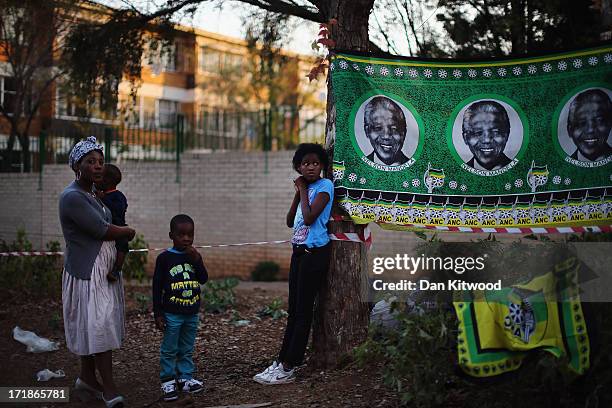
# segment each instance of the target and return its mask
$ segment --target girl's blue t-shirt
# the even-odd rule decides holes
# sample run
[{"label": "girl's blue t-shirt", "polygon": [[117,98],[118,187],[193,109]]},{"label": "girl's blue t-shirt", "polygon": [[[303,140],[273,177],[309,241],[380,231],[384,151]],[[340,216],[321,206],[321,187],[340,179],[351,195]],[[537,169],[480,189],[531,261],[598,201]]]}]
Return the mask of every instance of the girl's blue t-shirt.
[{"label": "girl's blue t-shirt", "polygon": [[324,192],[328,194],[330,199],[324,209],[314,222],[309,226],[305,226],[300,204],[298,207],[294,221],[294,233],[291,242],[294,244],[303,244],[310,248],[315,247],[320,247],[325,245],[330,241],[326,226],[329,220],[333,203],[334,193],[333,183],[328,179],[322,178],[308,186],[308,201],[311,206],[318,193]]}]

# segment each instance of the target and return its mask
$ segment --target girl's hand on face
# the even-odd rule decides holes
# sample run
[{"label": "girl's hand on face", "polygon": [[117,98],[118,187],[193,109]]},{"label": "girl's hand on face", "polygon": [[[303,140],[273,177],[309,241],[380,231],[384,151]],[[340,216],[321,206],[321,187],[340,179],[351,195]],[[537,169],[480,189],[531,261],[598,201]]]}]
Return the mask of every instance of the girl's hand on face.
[{"label": "girl's hand on face", "polygon": [[298,191],[302,189],[307,189],[308,185],[308,184],[302,175],[294,180],[295,188],[296,186],[296,191]]}]

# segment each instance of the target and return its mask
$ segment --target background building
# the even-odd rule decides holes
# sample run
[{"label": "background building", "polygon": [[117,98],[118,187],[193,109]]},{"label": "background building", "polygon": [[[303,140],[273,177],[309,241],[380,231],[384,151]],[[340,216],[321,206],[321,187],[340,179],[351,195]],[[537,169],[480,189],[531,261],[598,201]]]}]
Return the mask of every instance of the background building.
[{"label": "background building", "polygon": [[[118,102],[116,108],[101,109],[96,102],[79,100],[73,93],[67,78],[58,75],[42,92],[29,92],[41,101],[26,130],[23,123],[19,127],[23,137],[11,136],[10,116],[0,117],[0,153],[4,171],[26,171],[39,168],[41,163],[39,135],[45,133],[43,163],[61,162],[76,141],[90,134],[105,140],[112,159],[175,160],[177,151],[206,152],[219,149],[256,149],[275,150],[292,147],[300,142],[308,140],[323,140],[326,86],[323,80],[310,83],[306,76],[315,58],[281,50],[274,52],[268,73],[262,71],[261,48],[242,39],[228,37],[184,26],[175,26],[170,39],[161,36],[153,30],[145,34],[142,75],[135,85],[126,80],[117,84]],[[39,71],[56,72],[66,26],[72,21],[99,21],[109,15],[110,8],[90,2],[68,3],[64,9],[25,7],[0,17],[3,36],[19,37],[25,29],[20,23],[20,16],[24,16],[23,23],[50,20],[58,23],[50,25],[40,24],[35,27],[51,27],[43,37],[46,41],[35,40],[29,47],[40,46],[35,52],[45,56],[46,63]],[[0,104],[9,111],[15,99],[27,100],[25,86],[28,78],[17,78],[11,73],[19,71],[8,57],[11,47],[5,47],[6,52],[0,51]],[[15,141],[25,139],[27,134],[29,154],[23,154],[23,145]]]}]

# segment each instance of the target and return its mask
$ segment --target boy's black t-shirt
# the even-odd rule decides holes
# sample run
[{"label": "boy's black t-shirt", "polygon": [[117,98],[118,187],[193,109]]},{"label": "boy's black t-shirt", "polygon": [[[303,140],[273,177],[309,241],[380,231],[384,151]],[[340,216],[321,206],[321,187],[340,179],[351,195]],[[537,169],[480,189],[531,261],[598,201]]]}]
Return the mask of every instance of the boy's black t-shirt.
[{"label": "boy's black t-shirt", "polygon": [[169,249],[161,253],[157,258],[153,281],[153,305],[155,318],[166,312],[176,314],[195,314],[199,311],[201,294],[200,284],[204,284],[208,279],[207,271],[202,261],[194,263],[186,254],[173,249]]}]

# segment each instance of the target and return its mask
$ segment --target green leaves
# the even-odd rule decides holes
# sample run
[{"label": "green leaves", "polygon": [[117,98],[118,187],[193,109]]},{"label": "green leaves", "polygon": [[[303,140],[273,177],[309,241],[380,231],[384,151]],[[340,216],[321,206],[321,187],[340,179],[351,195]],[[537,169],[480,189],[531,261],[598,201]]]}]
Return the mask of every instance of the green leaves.
[{"label": "green leaves", "polygon": [[414,234],[419,238],[425,241],[429,240],[428,239],[427,236],[424,232],[420,231],[414,231]]},{"label": "green leaves", "polygon": [[[61,256],[33,256],[17,257],[11,256],[9,257],[0,257],[0,287],[10,290],[16,290],[23,294],[33,294],[39,296],[53,296],[61,293],[61,283],[63,259]],[[32,251],[33,247],[24,229],[18,229],[16,239],[10,243],[0,239],[0,252],[25,251]],[[46,250],[52,252],[62,251],[59,241],[51,241],[46,244]]]},{"label": "green leaves", "polygon": [[150,303],[152,300],[151,296],[141,293],[137,293],[134,295],[136,301],[138,305],[138,310],[140,313],[144,313],[148,312]]},{"label": "green leaves", "polygon": [[454,365],[449,362],[454,360],[454,335],[446,327],[456,325],[454,314],[441,310],[428,313],[421,316],[401,314],[399,330],[383,330],[372,327],[368,341],[355,349],[354,356],[359,365],[363,366],[373,361],[384,361],[383,378],[386,385],[393,389],[399,394],[402,404],[417,407],[436,407],[448,402],[447,384],[456,381]]},{"label": "green leaves", "polygon": [[[147,252],[130,252],[126,257],[122,270],[123,278],[127,280],[137,280],[141,283],[147,275],[145,270],[148,257]],[[144,236],[141,234],[137,234],[133,240],[129,244],[129,249],[137,249],[148,248],[148,243],[144,240]]]},{"label": "green leaves", "polygon": [[275,281],[278,279],[278,275],[280,268],[277,262],[271,261],[265,261],[257,264],[254,269],[251,273],[251,279],[254,281]]},{"label": "green leaves", "polygon": [[222,312],[229,308],[233,307],[235,303],[235,294],[233,289],[238,285],[239,281],[238,278],[227,278],[220,280],[209,280],[203,288],[202,293],[204,305],[207,312],[218,313]]},{"label": "green leaves", "polygon": [[282,300],[279,298],[275,298],[270,304],[265,306],[259,310],[257,315],[260,317],[270,317],[274,320],[284,317],[289,314],[282,308],[283,304]]}]

